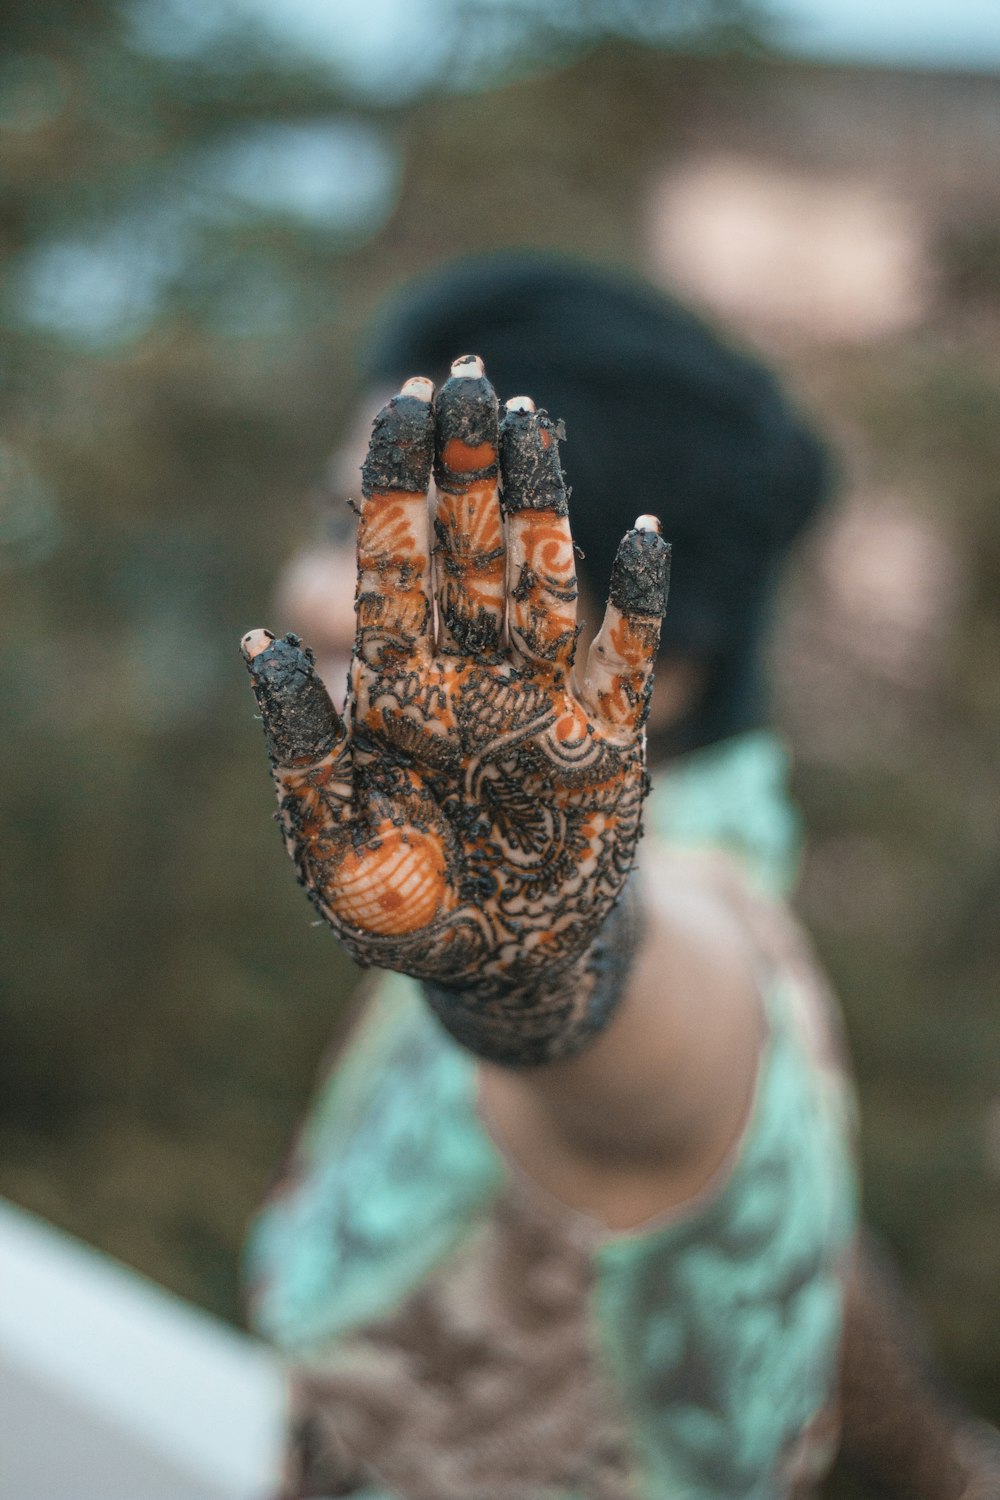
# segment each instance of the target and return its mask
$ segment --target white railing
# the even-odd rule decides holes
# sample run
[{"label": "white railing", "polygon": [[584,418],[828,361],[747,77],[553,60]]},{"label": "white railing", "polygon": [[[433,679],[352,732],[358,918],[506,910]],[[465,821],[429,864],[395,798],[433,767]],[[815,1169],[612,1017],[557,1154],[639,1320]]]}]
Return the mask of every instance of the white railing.
[{"label": "white railing", "polygon": [[284,1411],[284,1384],[280,1366],[269,1349],[26,1213],[0,1201],[0,1497],[4,1500],[262,1500],[275,1491]]}]

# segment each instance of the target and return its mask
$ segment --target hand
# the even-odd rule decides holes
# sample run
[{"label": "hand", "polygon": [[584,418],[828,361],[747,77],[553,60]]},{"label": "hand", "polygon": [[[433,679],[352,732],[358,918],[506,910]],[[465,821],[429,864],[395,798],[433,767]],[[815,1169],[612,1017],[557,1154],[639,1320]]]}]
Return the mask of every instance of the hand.
[{"label": "hand", "polygon": [[[286,844],[313,903],[358,961],[418,976],[448,1029],[483,1056],[524,1063],[568,1055],[598,1028],[607,1012],[620,944],[596,941],[632,867],[645,788],[642,734],[666,594],[669,551],[653,518],[643,516],[618,549],[606,616],[579,685],[572,678],[577,628],[574,554],[555,425],[525,397],[509,401],[498,431],[497,401],[477,357],[457,360],[435,403],[430,381],[416,377],[378,415],[362,477],[363,503],[358,538],[357,633],[345,717],[339,717],[298,638],[252,630],[241,643],[264,721]],[[427,499],[432,466],[438,494],[432,528]]]}]

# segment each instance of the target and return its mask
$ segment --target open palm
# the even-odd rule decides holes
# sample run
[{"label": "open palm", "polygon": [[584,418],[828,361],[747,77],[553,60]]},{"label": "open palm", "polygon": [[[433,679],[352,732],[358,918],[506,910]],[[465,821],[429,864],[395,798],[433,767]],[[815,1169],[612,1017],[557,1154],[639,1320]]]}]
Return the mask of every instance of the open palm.
[{"label": "open palm", "polygon": [[[431,382],[416,377],[378,414],[363,474],[364,501],[358,539],[357,635],[346,715],[339,717],[299,640],[254,630],[242,642],[268,736],[285,840],[314,904],[359,961],[409,973],[427,981],[441,1018],[461,1039],[487,1055],[502,1056],[514,1015],[520,1053],[541,1059],[567,1052],[585,1023],[590,988],[576,972],[623,887],[633,861],[645,784],[642,731],[665,597],[668,550],[648,517],[624,538],[615,566],[610,604],[580,680],[573,679],[577,584],[556,426],[525,397],[508,402],[502,422],[480,360],[461,359],[435,400]],[[433,517],[427,497],[433,469],[437,496]]]}]

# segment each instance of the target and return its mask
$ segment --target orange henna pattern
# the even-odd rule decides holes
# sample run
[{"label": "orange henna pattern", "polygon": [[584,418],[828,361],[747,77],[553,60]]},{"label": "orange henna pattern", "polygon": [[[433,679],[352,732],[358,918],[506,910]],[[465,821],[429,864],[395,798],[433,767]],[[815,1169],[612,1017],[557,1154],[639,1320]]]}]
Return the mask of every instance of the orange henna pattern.
[{"label": "orange henna pattern", "polygon": [[427,561],[415,534],[414,511],[421,515],[426,510],[426,496],[396,493],[382,494],[372,494],[363,513],[358,532],[358,564],[361,569],[373,569],[384,575],[390,571],[397,575],[392,581],[406,586],[426,568]]},{"label": "orange henna pattern", "polygon": [[453,438],[442,447],[441,456],[444,466],[456,474],[463,474],[489,468],[497,463],[497,455],[495,443],[486,442],[473,446]]},{"label": "orange henna pattern", "polygon": [[493,652],[499,648],[505,604],[505,546],[495,485],[489,481],[477,481],[460,493],[445,493],[440,496],[434,528],[436,541],[435,556],[442,621],[461,650]]},{"label": "orange henna pattern", "polygon": [[[470,589],[489,587],[491,592],[502,587],[504,570],[504,539],[493,487],[487,483],[477,483],[460,495],[449,494],[442,497],[438,509],[436,528],[440,539],[438,555],[443,558],[448,575],[458,578]],[[442,539],[446,533],[447,547]]]},{"label": "orange henna pattern", "polygon": [[609,631],[610,644],[622,663],[644,670],[649,660],[651,650],[655,650],[659,633],[659,621],[619,614],[618,619]]},{"label": "orange henna pattern", "polygon": [[598,693],[598,700],[602,713],[609,722],[626,725],[634,719],[636,704],[641,701],[643,685],[643,677],[641,673],[631,674],[620,673],[613,676],[611,688]]},{"label": "orange henna pattern", "polygon": [[585,742],[587,725],[583,716],[575,706],[560,716],[554,726],[553,731],[557,740],[564,745],[568,740],[577,743]]},{"label": "orange henna pattern", "polygon": [[575,584],[575,567],[571,537],[562,519],[553,512],[543,510],[525,514],[521,517],[517,534],[523,553],[524,563],[546,584],[564,588]]},{"label": "orange henna pattern", "polygon": [[658,643],[659,623],[657,617],[624,613],[611,603],[608,607],[603,626],[591,649],[588,661],[584,695],[605,725],[612,729],[633,733],[636,726],[645,722],[651,685],[649,664]]},{"label": "orange henna pattern", "polygon": [[440,840],[429,835],[399,829],[386,822],[376,830],[376,841],[360,850],[349,850],[337,867],[330,907],[339,920],[364,931],[380,935],[411,934],[448,909],[445,857]]},{"label": "orange henna pattern", "polygon": [[522,511],[510,519],[510,569],[513,586],[511,591],[510,628],[515,641],[530,657],[569,663],[576,637],[576,578],[572,542],[566,519],[551,510]]}]

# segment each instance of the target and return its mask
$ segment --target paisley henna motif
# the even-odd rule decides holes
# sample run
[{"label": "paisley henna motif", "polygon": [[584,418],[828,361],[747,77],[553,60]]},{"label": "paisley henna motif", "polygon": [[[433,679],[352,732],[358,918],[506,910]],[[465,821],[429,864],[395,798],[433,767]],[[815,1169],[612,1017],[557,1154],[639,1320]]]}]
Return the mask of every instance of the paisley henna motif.
[{"label": "paisley henna motif", "polygon": [[[623,983],[636,922],[630,904],[619,900],[633,862],[645,786],[642,732],[665,597],[669,550],[649,517],[625,537],[619,552],[608,611],[579,687],[571,680],[576,634],[573,552],[556,427],[524,397],[511,401],[498,431],[496,401],[476,357],[466,357],[432,404],[430,382],[416,378],[378,415],[363,475],[364,500],[358,539],[357,639],[346,720],[337,715],[301,642],[254,630],[242,647],[265,725],[285,842],[312,902],[359,962],[402,971],[423,979],[430,1004],[453,1035],[484,1057],[524,1066],[571,1054],[604,1025]],[[433,462],[439,502],[432,529],[426,497]],[[435,641],[432,596],[438,601],[439,638]]]}]

